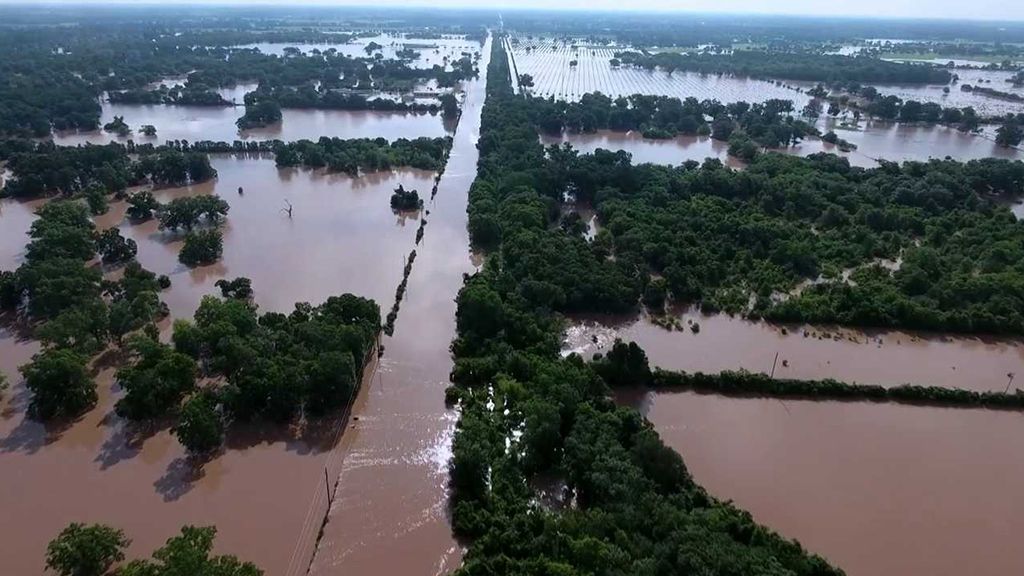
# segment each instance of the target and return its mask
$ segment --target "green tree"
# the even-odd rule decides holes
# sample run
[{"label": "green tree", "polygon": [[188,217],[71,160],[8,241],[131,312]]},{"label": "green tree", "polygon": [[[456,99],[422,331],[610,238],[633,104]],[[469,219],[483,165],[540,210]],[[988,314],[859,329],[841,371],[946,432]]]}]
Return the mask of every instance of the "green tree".
[{"label": "green tree", "polygon": [[185,402],[177,424],[173,430],[180,443],[192,454],[205,454],[213,451],[221,445],[223,436],[223,422],[216,408],[216,401],[209,392],[200,392]]},{"label": "green tree", "polygon": [[180,535],[170,538],[164,546],[154,552],[152,560],[136,560],[131,562],[118,572],[119,576],[262,576],[263,572],[252,563],[243,562],[231,555],[211,556],[216,532],[215,527],[204,527],[184,526]]},{"label": "green tree", "polygon": [[95,383],[88,371],[87,358],[83,355],[68,349],[49,348],[34,356],[31,362],[21,368],[28,389],[32,394],[29,409],[30,416],[42,420],[77,416],[93,406],[98,399]]},{"label": "green tree", "polygon": [[187,233],[179,257],[179,261],[186,265],[191,267],[211,264],[221,257],[223,249],[223,237],[220,231],[215,229],[208,229]]},{"label": "green tree", "polygon": [[68,526],[53,540],[47,545],[46,560],[46,567],[62,576],[104,576],[114,563],[122,561],[125,556],[123,550],[131,543],[121,530],[98,524],[86,525],[79,523],[73,523]]}]

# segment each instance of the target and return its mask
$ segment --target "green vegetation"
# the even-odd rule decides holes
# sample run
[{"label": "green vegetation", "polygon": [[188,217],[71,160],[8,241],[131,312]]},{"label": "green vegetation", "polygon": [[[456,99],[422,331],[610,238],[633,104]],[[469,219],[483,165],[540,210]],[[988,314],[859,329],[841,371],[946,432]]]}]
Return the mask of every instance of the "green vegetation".
[{"label": "green vegetation", "polygon": [[[600,235],[585,247],[590,254],[614,254],[614,261],[599,262],[599,268],[643,270],[636,292],[624,292],[614,307],[594,300],[581,307],[589,311],[631,308],[648,273],[665,278],[672,302],[701,304],[706,311],[722,310],[779,320],[990,333],[1024,333],[1024,294],[1018,290],[1020,246],[1024,246],[1024,233],[1003,202],[1024,193],[1024,163],[990,159],[966,162],[886,163],[874,169],[851,168],[845,160],[828,154],[799,158],[775,154],[758,155],[744,171],[727,170],[717,161],[689,162],[678,168],[631,164],[628,154],[599,150],[593,155],[579,155],[567,148],[548,149],[549,166],[536,176],[550,185],[554,199],[566,189],[595,206],[603,225]],[[799,283],[816,279],[815,283],[794,294]],[[881,264],[901,261],[895,271]]]},{"label": "green vegetation", "polygon": [[26,388],[33,394],[29,407],[29,414],[34,418],[41,420],[76,417],[95,405],[98,398],[95,383],[87,368],[88,357],[69,349],[55,348],[48,348],[34,357],[32,362],[22,367],[21,372],[25,379]]},{"label": "green vegetation", "polygon": [[725,371],[715,374],[689,373],[659,369],[651,370],[645,353],[637,344],[617,339],[606,355],[596,354],[591,366],[610,385],[616,387],[650,387],[662,389],[687,390],[731,396],[785,398],[820,400],[858,400],[969,408],[1024,409],[1024,392],[1018,389],[1013,392],[977,392],[969,390],[936,386],[923,386],[906,384],[888,387],[878,385],[847,383],[830,379],[820,380],[804,380],[773,378],[766,374],[741,371]]},{"label": "green vegetation", "polygon": [[[173,338],[175,350],[197,361],[205,377],[223,378],[224,385],[202,391],[185,402],[176,431],[183,443],[192,451],[207,453],[220,444],[219,431],[230,422],[263,419],[284,424],[303,416],[308,418],[320,416],[345,405],[361,381],[363,367],[380,330],[380,309],[373,301],[346,294],[330,298],[319,307],[299,302],[291,314],[269,313],[258,315],[256,306],[246,299],[205,297],[195,315],[195,322],[175,321]],[[166,396],[165,409],[173,409],[179,405],[179,391],[188,388],[183,380]]]},{"label": "green vegetation", "polygon": [[[119,343],[125,334],[139,329],[166,315],[166,307],[160,303],[157,293],[170,284],[166,278],[158,278],[129,257],[133,247],[117,233],[105,232],[97,237],[85,206],[77,201],[53,201],[43,206],[29,233],[31,240],[26,249],[26,261],[17,271],[0,273],[0,303],[4,310],[15,310],[27,300],[25,309],[33,323],[35,333],[45,348],[21,369],[32,396],[29,411],[32,417],[42,420],[77,417],[96,403],[97,396],[88,361],[112,340]],[[98,251],[109,261],[124,263],[124,273],[120,281],[104,281],[99,270],[85,265]]]},{"label": "green vegetation", "polygon": [[198,368],[194,360],[170,347],[144,335],[132,336],[125,347],[128,357],[127,362],[116,372],[116,378],[125,395],[116,402],[116,412],[121,416],[130,420],[150,420],[176,413],[183,398],[195,389]]},{"label": "green vegetation", "polygon": [[405,190],[403,186],[399,184],[390,199],[390,205],[393,210],[404,211],[411,211],[418,210],[423,206],[423,201],[416,190]]},{"label": "green vegetation", "polygon": [[251,563],[241,561],[231,555],[211,556],[216,532],[215,528],[186,526],[181,529],[180,535],[170,538],[165,545],[152,554],[153,560],[134,560],[111,572],[112,567],[125,559],[124,549],[132,542],[121,530],[100,524],[85,525],[73,522],[59,534],[47,547],[46,566],[61,576],[166,576],[262,576],[263,572]]},{"label": "green vegetation", "polygon": [[130,540],[124,535],[123,531],[99,524],[85,525],[78,523],[71,523],[47,546],[46,567],[62,576],[104,576],[114,563],[122,561],[125,556],[123,550],[130,544]]},{"label": "green vegetation", "polygon": [[330,170],[356,175],[361,171],[379,171],[406,166],[418,169],[438,171],[444,166],[451,146],[451,137],[433,138],[422,137],[410,140],[401,138],[389,143],[386,139],[346,139],[322,137],[316,142],[304,140],[281,145],[275,149],[277,165],[281,167],[292,166],[302,166],[312,168],[326,167]]},{"label": "green vegetation", "polygon": [[[679,134],[692,135],[708,133],[717,140],[730,141],[734,132],[741,132],[742,137],[737,140],[754,142],[758,147],[782,147],[797,143],[806,135],[817,135],[817,130],[812,126],[791,116],[793,109],[792,101],[774,99],[754,104],[739,102],[725,105],[715,100],[700,101],[692,97],[681,100],[673,97],[636,95],[613,99],[600,93],[585,94],[578,102],[547,100],[535,97],[531,99],[531,117],[541,131],[559,135],[564,129],[573,132],[591,132],[601,129],[621,131],[641,131],[646,138],[670,138]],[[710,125],[704,118],[712,118]]]},{"label": "green vegetation", "polygon": [[[651,575],[660,573],[834,575],[842,573],[797,545],[754,523],[749,514],[714,499],[693,482],[678,454],[669,449],[634,410],[616,407],[607,397],[607,384],[578,357],[559,358],[560,321],[551,313],[554,307],[616,305],[639,297],[639,284],[629,270],[599,259],[585,241],[549,224],[559,213],[543,182],[553,176],[529,119],[529,104],[511,93],[506,57],[496,41],[488,77],[488,96],[483,112],[478,177],[471,190],[469,211],[475,238],[484,229],[491,248],[483,271],[468,277],[458,299],[453,390],[446,397],[460,400],[460,420],[454,441],[451,474],[454,530],[470,542],[459,575],[466,576],[500,573],[613,573]],[[540,476],[556,479],[566,492],[559,505],[540,504],[531,483]]]},{"label": "green vegetation", "polygon": [[[115,143],[101,146],[89,145],[74,147],[60,147],[48,142],[22,144],[8,142],[0,146],[0,160],[5,160],[14,177],[6,182],[1,194],[8,197],[29,198],[58,194],[69,197],[88,192],[96,187],[108,193],[121,192],[129,186],[148,182],[157,185],[178,186],[215,178],[217,174],[210,164],[208,155],[198,152],[185,152],[165,147],[128,147]],[[142,154],[136,159],[130,157],[134,153]]]},{"label": "green vegetation", "polygon": [[[227,202],[218,196],[210,195],[200,195],[176,198],[166,205],[158,208],[158,216],[161,229],[182,230],[191,231],[200,225],[216,227],[222,224],[230,208]],[[148,207],[148,198],[143,198],[139,200]],[[138,213],[144,213],[143,209]]]},{"label": "green vegetation", "polygon": [[223,251],[223,234],[217,229],[206,229],[195,231],[189,231],[185,236],[183,245],[179,254],[179,261],[190,267],[209,265],[220,259]]},{"label": "green vegetation", "polygon": [[[654,387],[692,390],[732,396],[756,396],[826,400],[863,400],[971,408],[1005,408],[1019,410],[1024,409],[1024,394],[1019,389],[1011,393],[995,392],[978,392],[962,389],[933,386],[902,385],[890,387],[875,385],[845,383],[833,380],[800,380],[771,378],[766,374],[728,371],[712,375],[699,373],[689,374],[655,369],[648,382]],[[643,380],[637,379],[633,384],[643,384]]]}]

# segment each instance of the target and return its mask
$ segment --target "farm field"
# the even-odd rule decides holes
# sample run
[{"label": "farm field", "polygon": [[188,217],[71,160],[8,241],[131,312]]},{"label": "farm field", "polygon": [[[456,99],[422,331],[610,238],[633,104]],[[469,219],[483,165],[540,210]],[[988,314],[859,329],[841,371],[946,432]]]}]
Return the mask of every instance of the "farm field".
[{"label": "farm field", "polygon": [[[773,82],[722,75],[705,75],[687,72],[677,72],[670,74],[660,70],[647,70],[627,66],[616,68],[609,64],[618,48],[568,45],[550,40],[528,40],[520,38],[518,44],[513,42],[506,45],[518,75],[528,74],[533,77],[534,87],[525,89],[532,95],[572,101],[579,100],[584,94],[598,91],[613,97],[637,94],[673,96],[678,98],[717,99],[725,103],[741,101],[760,102],[770,99],[792,99],[797,110],[802,108],[810,98],[804,94]],[[577,66],[569,66],[572,61],[578,62]]]}]

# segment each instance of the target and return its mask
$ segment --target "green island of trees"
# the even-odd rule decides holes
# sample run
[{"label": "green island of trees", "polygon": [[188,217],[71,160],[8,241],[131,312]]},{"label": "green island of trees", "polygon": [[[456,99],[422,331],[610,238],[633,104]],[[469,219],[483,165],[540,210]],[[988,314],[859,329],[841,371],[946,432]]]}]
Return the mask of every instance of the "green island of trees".
[{"label": "green island of trees", "polygon": [[[618,407],[607,397],[608,386],[578,355],[563,359],[559,354],[561,323],[552,311],[573,302],[590,305],[605,299],[616,303],[637,295],[629,280],[630,269],[600,262],[583,239],[549,227],[550,214],[559,212],[553,197],[541,192],[545,155],[529,117],[529,103],[511,93],[506,55],[496,41],[488,74],[488,96],[483,110],[478,177],[471,189],[469,210],[474,232],[488,232],[489,250],[483,270],[467,278],[458,298],[453,389],[445,396],[460,403],[460,419],[454,440],[451,473],[454,530],[469,542],[459,576],[501,573],[620,573],[627,574],[700,573],[839,575],[827,562],[754,522],[749,514],[714,498],[693,481],[680,456],[668,448],[635,410]],[[555,504],[540,502],[531,486],[539,478],[553,479],[562,488]],[[551,275],[544,268],[558,262]]]},{"label": "green island of trees", "polygon": [[601,93],[587,93],[577,103],[536,97],[530,99],[531,117],[540,130],[552,134],[559,134],[565,130],[572,132],[591,132],[601,129],[620,131],[641,131],[646,138],[672,138],[678,135],[708,135],[718,140],[734,142],[750,141],[761,147],[777,148],[795,144],[808,135],[819,135],[813,126],[790,115],[794,110],[792,101],[771,99],[763,103],[736,102],[727,105],[715,100],[700,101],[692,97],[681,100],[676,97],[635,95],[613,99]]},{"label": "green island of trees", "polygon": [[[231,423],[261,419],[283,424],[303,418],[316,418],[346,405],[361,382],[364,366],[373,350],[381,326],[380,309],[375,302],[348,294],[332,297],[318,307],[300,302],[290,314],[272,313],[258,314],[256,304],[236,295],[227,299],[206,296],[195,313],[194,321],[178,320],[173,325],[173,347],[153,342],[138,342],[133,349],[134,362],[125,369],[124,376],[144,383],[135,399],[124,405],[124,416],[147,421],[165,416],[178,417],[175,433],[189,451],[206,454],[220,446],[222,435]],[[201,376],[217,383],[199,390],[194,379]],[[235,288],[242,288],[245,283],[235,281]],[[129,408],[137,404],[143,409]]]},{"label": "green island of trees", "polygon": [[241,561],[232,555],[211,555],[217,530],[213,527],[184,526],[178,535],[168,539],[165,545],[153,552],[152,559],[133,560],[115,569],[115,565],[125,560],[125,550],[132,542],[122,530],[101,524],[91,524],[71,523],[55,538],[48,544],[46,552],[46,568],[61,576],[262,576],[263,571],[251,563]]},{"label": "green island of trees", "polygon": [[422,207],[423,201],[416,190],[406,190],[403,185],[399,184],[398,188],[395,189],[390,199],[390,205],[393,210],[404,211],[411,211],[418,210]]},{"label": "green island of trees", "polygon": [[130,148],[117,143],[68,147],[55,145],[47,142],[7,141],[0,143],[0,160],[4,160],[14,177],[7,180],[0,196],[28,199],[53,195],[69,197],[87,193],[91,187],[98,187],[107,194],[121,192],[129,186],[149,183],[160,186],[178,186],[215,178],[217,174],[205,153],[190,151],[183,152],[172,148],[146,146]]},{"label": "green island of trees", "polygon": [[390,142],[383,138],[369,139],[348,139],[321,137],[318,141],[300,140],[275,147],[276,162],[279,167],[300,166],[311,168],[325,167],[330,170],[356,175],[361,171],[377,171],[406,166],[418,169],[437,171],[444,167],[452,144],[451,137],[422,137],[411,139],[400,138]]},{"label": "green island of trees", "polygon": [[[124,335],[144,328],[167,315],[167,310],[156,295],[169,285],[169,278],[159,277],[144,269],[127,254],[134,255],[126,241],[111,251],[110,247],[120,235],[107,232],[97,235],[85,204],[71,200],[49,202],[37,211],[39,216],[30,229],[25,261],[17,270],[0,273],[0,309],[13,312],[22,308],[44,349],[21,369],[31,395],[28,414],[39,420],[74,418],[91,408],[97,400],[96,385],[92,377],[90,359],[112,342],[119,344]],[[98,251],[109,261],[112,253],[123,268],[122,279],[115,281],[104,280],[99,269],[85,265]]]}]

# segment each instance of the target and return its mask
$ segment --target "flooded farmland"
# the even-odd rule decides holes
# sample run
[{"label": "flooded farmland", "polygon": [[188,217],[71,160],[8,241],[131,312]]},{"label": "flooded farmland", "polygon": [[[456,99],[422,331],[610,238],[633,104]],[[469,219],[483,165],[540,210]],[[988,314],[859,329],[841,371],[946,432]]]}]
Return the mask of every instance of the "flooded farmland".
[{"label": "flooded farmland", "polygon": [[1024,557],[1019,552],[1018,536],[1024,528],[1024,503],[1018,493],[1024,481],[1024,417],[1020,413],[851,402],[824,402],[734,398],[686,393],[648,393],[640,399],[641,407],[666,443],[681,453],[694,479],[718,498],[730,500],[753,515],[754,519],[799,542],[843,569],[848,576],[904,575],[959,576],[965,574],[1018,574],[1024,572]]},{"label": "flooded farmland", "polygon": [[[131,556],[146,555],[185,524],[218,525],[217,550],[246,556],[272,574],[288,574],[291,566],[307,562],[316,533],[307,531],[314,492],[321,484],[337,442],[338,422],[330,422],[315,429],[247,429],[229,434],[226,451],[196,474],[185,458],[184,450],[165,428],[138,434],[112,412],[120,392],[113,381],[114,364],[101,360],[96,365],[100,402],[94,410],[64,429],[48,427],[24,418],[29,396],[16,372],[39,347],[8,322],[0,326],[0,367],[13,384],[0,401],[0,468],[17,472],[0,475],[0,528],[12,553],[4,555],[5,568],[15,574],[40,574],[45,543],[70,521],[107,522],[132,534]],[[189,270],[176,261],[181,239],[158,230],[154,221],[135,225],[123,219],[124,203],[116,203],[97,221],[100,227],[116,225],[139,243],[138,260],[148,269],[171,276],[172,288],[161,294],[175,318],[190,317],[203,295],[218,293],[214,281],[243,275],[252,279],[257,303],[265,310],[289,311],[296,301],[319,302],[331,295],[349,292],[376,299],[385,310],[391,305],[407,254],[414,246],[418,216],[393,213],[387,201],[397,184],[428,191],[433,182],[433,173],[410,171],[365,175],[358,178],[301,169],[278,170],[270,158],[214,156],[211,161],[219,173],[218,180],[184,188],[155,191],[161,201],[188,194],[219,194],[232,205],[224,229],[224,257],[214,265]],[[24,246],[32,206],[5,201],[0,223],[6,246]],[[454,322],[452,309],[429,306],[420,309],[425,324]],[[436,396],[439,422],[446,422],[440,376]],[[382,359],[387,371],[408,360],[387,355]],[[4,253],[4,267],[17,262],[21,250]],[[436,342],[441,358],[447,358],[447,337]],[[287,199],[294,206],[291,220],[282,210]],[[426,271],[431,260],[425,257],[416,264]],[[447,524],[441,522],[436,532],[448,535]],[[405,377],[423,374],[417,365]],[[443,485],[433,496],[444,499]],[[162,323],[166,339],[170,321]],[[307,549],[305,561],[294,559]],[[443,296],[451,300],[457,288]]]},{"label": "flooded farmland", "polygon": [[[375,36],[358,37],[346,44],[267,42],[233,46],[238,49],[255,49],[265,54],[283,56],[288,48],[297,49],[307,55],[315,50],[326,52],[330,50],[352,58],[366,58],[380,53],[385,60],[399,60],[399,52],[406,48],[420,52],[416,58],[408,61],[409,66],[421,69],[428,69],[434,66],[446,66],[450,62],[460,59],[464,52],[472,53],[481,51],[481,43],[462,37],[454,36],[431,39],[416,38],[399,35],[382,34]],[[367,52],[367,47],[373,42],[381,48]]]},{"label": "flooded farmland", "polygon": [[[773,82],[738,77],[677,71],[671,74],[661,70],[646,70],[632,66],[613,67],[610,61],[621,48],[586,46],[573,47],[560,41],[556,47],[550,39],[531,41],[522,38],[519,43],[510,46],[510,52],[517,74],[528,74],[533,77],[534,86],[528,90],[534,95],[572,101],[579,100],[584,94],[598,91],[613,97],[637,94],[673,96],[683,98],[692,96],[699,100],[716,99],[726,103],[739,101],[760,102],[773,98],[793,100],[796,109],[802,108],[810,98],[804,94]],[[578,64],[569,66],[574,60]]]},{"label": "flooded farmland", "polygon": [[[846,152],[817,138],[809,137],[795,145],[773,151],[802,156],[824,152],[847,158],[851,165],[868,168],[878,166],[877,159],[896,161],[926,161],[933,158],[937,159],[950,158],[961,161],[991,157],[1013,159],[1024,159],[1024,152],[1013,148],[1000,147],[987,137],[958,131],[944,126],[909,125],[889,122],[862,120],[857,130],[839,126],[839,121],[831,118],[819,120],[818,127],[822,132],[833,130],[842,138],[856,145],[858,149]],[[582,153],[591,153],[599,148],[615,151],[624,150],[632,154],[634,163],[648,163],[677,165],[689,160],[701,162],[707,158],[716,158],[733,167],[741,167],[743,162],[728,156],[728,143],[701,136],[680,136],[669,139],[645,139],[640,132],[617,132],[606,129],[591,133],[578,134],[564,133],[559,136],[541,135],[543,145],[569,143]]]},{"label": "flooded farmland", "polygon": [[[58,145],[103,144],[114,141],[125,142],[130,139],[140,143],[160,144],[169,140],[201,141],[272,140],[292,141],[303,139],[315,140],[322,136],[348,138],[371,138],[382,137],[388,139],[444,136],[449,128],[439,114],[362,111],[282,109],[282,121],[266,127],[240,131],[235,123],[244,113],[244,107],[213,107],[118,104],[102,102],[101,126],[120,116],[137,133],[124,137],[100,130],[89,132],[56,132],[52,138]],[[147,124],[155,126],[158,133],[151,138],[137,132],[139,127]]]},{"label": "flooded farmland", "polygon": [[[593,353],[607,351],[616,338],[635,342],[645,350],[652,365],[668,369],[710,373],[742,369],[770,374],[775,363],[774,373],[779,377],[801,379],[836,379],[848,382],[891,386],[905,383],[963,388],[980,391],[1002,391],[1007,388],[1009,373],[1020,373],[1024,363],[1024,343],[1019,341],[895,331],[864,331],[828,326],[777,325],[750,321],[722,314],[710,315],[688,310],[680,315],[683,330],[669,331],[650,322],[646,317],[622,318],[596,318],[579,320],[568,329],[563,349],[590,358]],[[699,325],[697,333],[690,329],[691,322]]]}]

